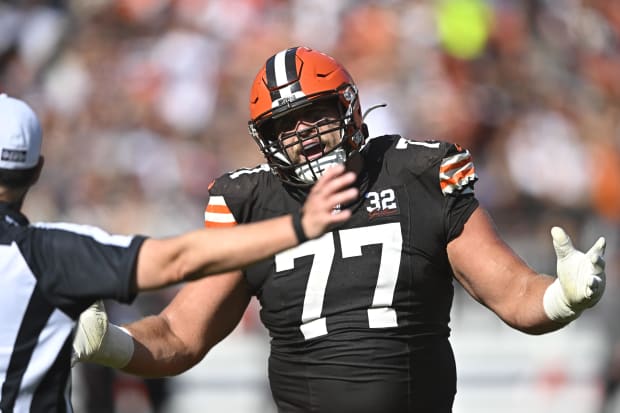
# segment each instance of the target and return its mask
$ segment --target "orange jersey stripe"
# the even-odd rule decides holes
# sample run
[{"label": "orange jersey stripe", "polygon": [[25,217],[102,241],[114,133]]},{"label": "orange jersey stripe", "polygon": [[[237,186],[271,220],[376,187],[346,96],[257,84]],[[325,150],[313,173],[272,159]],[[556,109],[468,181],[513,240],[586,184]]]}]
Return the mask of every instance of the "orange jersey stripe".
[{"label": "orange jersey stripe", "polygon": [[205,210],[208,212],[215,213],[221,213],[228,214],[232,212],[230,210],[226,205],[208,204]]},{"label": "orange jersey stripe", "polygon": [[237,225],[237,223],[235,222],[227,222],[223,223],[221,222],[205,221],[205,227],[208,228],[219,228],[232,227]]},{"label": "orange jersey stripe", "polygon": [[441,179],[440,184],[442,189],[443,189],[448,186],[452,185],[456,185],[462,181],[466,178],[471,176],[475,176],[475,173],[474,168],[469,168],[467,169],[462,171],[456,174],[452,177],[448,179]]},{"label": "orange jersey stripe", "polygon": [[457,162],[444,164],[440,166],[440,173],[444,173],[450,170],[457,169],[463,166],[472,161],[471,157],[467,157]]}]

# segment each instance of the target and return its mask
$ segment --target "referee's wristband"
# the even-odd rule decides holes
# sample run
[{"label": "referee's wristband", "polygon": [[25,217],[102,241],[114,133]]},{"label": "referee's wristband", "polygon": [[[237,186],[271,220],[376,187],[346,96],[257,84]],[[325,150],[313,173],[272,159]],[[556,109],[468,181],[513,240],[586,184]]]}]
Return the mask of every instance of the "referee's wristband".
[{"label": "referee's wristband", "polygon": [[292,214],[292,220],[293,228],[297,238],[299,244],[303,243],[309,240],[304,231],[301,220],[303,215],[302,209]]}]

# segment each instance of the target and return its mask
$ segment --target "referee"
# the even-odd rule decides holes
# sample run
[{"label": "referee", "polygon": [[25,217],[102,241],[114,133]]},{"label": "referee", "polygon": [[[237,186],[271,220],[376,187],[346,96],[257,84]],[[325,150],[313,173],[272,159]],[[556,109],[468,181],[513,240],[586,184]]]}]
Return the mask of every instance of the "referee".
[{"label": "referee", "polygon": [[[223,229],[203,229],[166,239],[149,239],[143,236],[111,235],[96,227],[61,223],[31,224],[20,211],[28,189],[38,180],[44,160],[40,154],[42,134],[38,119],[27,103],[1,94],[0,100],[0,412],[5,413],[71,412],[70,396],[70,363],[75,325],[80,313],[99,298],[112,299],[131,304],[138,291],[157,288],[190,279],[243,267],[294,246],[305,239],[319,237],[331,226],[345,221],[351,215],[349,210],[333,215],[332,208],[357,198],[357,190],[347,187],[356,179],[352,173],[343,173],[345,168],[333,168],[315,187],[301,212],[258,223]],[[130,339],[118,345],[134,346]]]}]

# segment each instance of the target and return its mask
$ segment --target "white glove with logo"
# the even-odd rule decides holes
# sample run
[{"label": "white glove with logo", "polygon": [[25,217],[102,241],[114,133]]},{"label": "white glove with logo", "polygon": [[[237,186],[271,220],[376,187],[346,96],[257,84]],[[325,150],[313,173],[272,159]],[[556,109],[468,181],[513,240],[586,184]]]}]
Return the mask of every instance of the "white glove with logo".
[{"label": "white glove with logo", "polygon": [[557,279],[546,289],[543,302],[546,315],[552,320],[562,322],[569,322],[577,318],[584,309],[591,307],[599,301],[605,289],[605,262],[603,258],[605,247],[605,238],[600,237],[586,254],[575,249],[570,238],[562,228],[552,227],[551,233],[557,258]]},{"label": "white glove with logo", "polygon": [[72,367],[78,362],[91,362],[118,369],[126,366],[131,359],[134,349],[133,338],[126,329],[109,323],[103,302],[100,299],[82,313],[79,319],[73,343],[73,350],[71,363]]}]

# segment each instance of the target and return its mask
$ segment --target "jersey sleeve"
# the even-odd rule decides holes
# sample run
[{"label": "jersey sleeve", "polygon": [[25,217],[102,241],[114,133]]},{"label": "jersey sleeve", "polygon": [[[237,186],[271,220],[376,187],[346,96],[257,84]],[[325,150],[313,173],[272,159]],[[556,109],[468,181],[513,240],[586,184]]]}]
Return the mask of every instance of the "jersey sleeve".
[{"label": "jersey sleeve", "polygon": [[239,170],[222,176],[213,181],[209,186],[209,199],[205,209],[204,218],[205,227],[212,228],[217,228],[234,226],[251,220],[251,212],[256,189],[258,185],[255,179],[256,177],[251,172],[256,170],[260,172],[261,168]]},{"label": "jersey sleeve", "polygon": [[445,144],[447,149],[439,166],[439,185],[442,193],[445,198],[445,229],[447,243],[460,235],[466,222],[478,206],[479,202],[474,195],[474,184],[478,180],[472,156],[468,150],[463,148],[457,144]]},{"label": "jersey sleeve", "polygon": [[97,299],[112,299],[125,303],[131,303],[138,292],[135,275],[138,253],[146,237],[138,236],[111,235],[96,227],[82,225],[57,223],[51,224],[40,223],[31,226],[29,242],[20,245],[31,258],[32,271],[37,278],[38,285],[47,300],[73,318],[77,318],[79,314]]},{"label": "jersey sleeve", "polygon": [[204,213],[204,225],[208,228],[216,228],[231,227],[237,225],[237,223],[232,212],[228,206],[223,195],[210,195],[209,200]]},{"label": "jersey sleeve", "polygon": [[427,191],[428,195],[429,208],[441,207],[444,240],[447,244],[461,233],[466,222],[479,204],[474,193],[474,185],[478,179],[471,153],[466,149],[457,144],[438,140],[411,140],[396,135],[389,138],[393,142],[393,153],[397,155],[391,159],[402,164],[404,169],[421,181],[420,190]]}]

